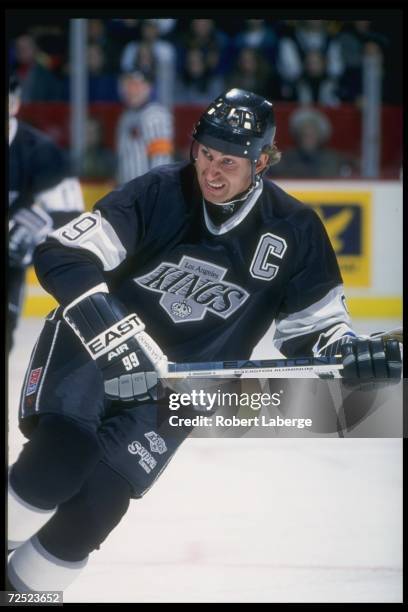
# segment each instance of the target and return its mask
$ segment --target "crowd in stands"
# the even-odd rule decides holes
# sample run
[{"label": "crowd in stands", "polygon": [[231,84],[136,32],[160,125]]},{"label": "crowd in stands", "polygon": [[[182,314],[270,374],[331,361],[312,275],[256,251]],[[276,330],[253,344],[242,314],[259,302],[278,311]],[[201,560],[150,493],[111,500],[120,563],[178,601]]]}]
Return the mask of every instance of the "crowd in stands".
[{"label": "crowd in stands", "polygon": [[[111,102],[124,103],[121,87],[122,75],[137,72],[151,75],[153,80],[152,99],[170,110],[176,105],[189,104],[206,105],[226,88],[237,87],[253,91],[270,99],[276,103],[289,102],[305,107],[321,106],[336,107],[346,103],[362,107],[362,69],[365,56],[374,54],[380,59],[384,84],[382,89],[383,103],[401,104],[399,85],[389,86],[387,67],[397,61],[398,50],[390,28],[381,28],[381,23],[367,20],[350,21],[305,20],[281,21],[266,19],[182,19],[87,19],[88,102]],[[10,67],[19,76],[22,86],[22,102],[68,101],[70,92],[69,21],[64,24],[33,25],[18,33],[11,41],[9,52]],[[331,127],[324,129],[321,118],[306,116],[307,122],[293,119],[291,131],[296,142],[308,141],[310,145],[299,145],[298,152],[303,150],[303,162],[313,140],[318,148],[327,142]],[[88,127],[90,148],[96,155],[102,127],[94,120]],[[337,173],[346,176],[350,166],[337,159]],[[112,168],[113,161],[105,150],[102,156],[107,169]],[[309,158],[303,172],[312,167]],[[313,130],[320,133],[313,138],[311,134]],[[314,159],[313,164],[318,167],[318,160]],[[291,161],[299,164],[300,158]]]},{"label": "crowd in stands", "polygon": [[[343,102],[358,103],[362,92],[362,65],[365,54],[376,54],[386,58],[391,43],[390,36],[373,27],[373,21],[333,22],[322,20],[277,21],[254,19],[242,20],[232,19],[227,31],[224,23],[210,19],[89,19],[87,23],[88,41],[89,101],[120,101],[118,80],[121,73],[141,69],[155,71],[155,96],[158,101],[170,107],[175,103],[207,103],[220,91],[233,85],[253,90],[274,100],[335,106]],[[68,26],[32,26],[14,38],[10,50],[10,61],[23,83],[23,101],[67,100],[69,96],[69,37]]]}]

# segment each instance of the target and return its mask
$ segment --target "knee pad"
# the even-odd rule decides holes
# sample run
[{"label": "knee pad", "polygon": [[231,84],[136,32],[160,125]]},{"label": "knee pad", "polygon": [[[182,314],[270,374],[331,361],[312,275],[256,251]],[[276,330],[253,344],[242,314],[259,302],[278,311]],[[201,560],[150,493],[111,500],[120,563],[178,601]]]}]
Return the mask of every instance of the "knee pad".
[{"label": "knee pad", "polygon": [[131,496],[131,488],[128,482],[121,476],[101,461],[77,494],[58,508],[56,513],[38,533],[38,538],[44,548],[57,558],[72,562],[83,560],[93,551],[99,548],[102,543],[121,520],[128,508]]},{"label": "knee pad", "polygon": [[17,494],[25,501],[32,505],[41,509],[50,509],[64,502],[75,494],[99,461],[102,453],[96,434],[84,429],[72,420],[56,415],[45,415],[40,418],[38,425],[33,433],[31,438],[24,446],[16,462],[12,467],[10,473],[10,483]]}]

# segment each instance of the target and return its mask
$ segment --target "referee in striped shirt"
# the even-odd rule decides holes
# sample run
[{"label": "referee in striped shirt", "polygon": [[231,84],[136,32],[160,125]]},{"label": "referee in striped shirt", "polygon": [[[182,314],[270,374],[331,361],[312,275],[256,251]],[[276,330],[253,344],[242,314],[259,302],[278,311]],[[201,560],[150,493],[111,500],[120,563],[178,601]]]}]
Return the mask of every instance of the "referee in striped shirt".
[{"label": "referee in striped shirt", "polygon": [[120,81],[120,90],[122,98],[127,108],[121,116],[118,123],[116,140],[118,161],[117,172],[117,182],[121,184],[145,173],[154,167],[173,162],[173,149],[174,129],[172,113],[163,105],[152,100],[153,92],[153,74],[138,70],[121,75]]}]

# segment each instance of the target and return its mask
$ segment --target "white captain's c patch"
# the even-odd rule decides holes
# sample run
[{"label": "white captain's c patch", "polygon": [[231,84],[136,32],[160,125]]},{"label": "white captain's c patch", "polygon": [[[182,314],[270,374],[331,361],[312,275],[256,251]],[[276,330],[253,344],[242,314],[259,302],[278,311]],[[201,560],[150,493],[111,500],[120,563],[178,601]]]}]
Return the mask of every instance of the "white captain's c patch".
[{"label": "white captain's c patch", "polygon": [[224,281],[227,269],[208,262],[184,255],[178,264],[167,262],[162,262],[152,271],[133,280],[140,286],[148,290],[163,294],[159,303],[175,323],[182,323],[202,320],[208,311],[226,320],[249,298],[249,293],[237,285]]},{"label": "white captain's c patch", "polygon": [[276,257],[282,259],[287,249],[287,244],[285,239],[269,232],[262,235],[258,243],[250,268],[250,272],[253,277],[262,280],[268,281],[274,279],[279,270],[279,266],[268,261],[271,255]]}]

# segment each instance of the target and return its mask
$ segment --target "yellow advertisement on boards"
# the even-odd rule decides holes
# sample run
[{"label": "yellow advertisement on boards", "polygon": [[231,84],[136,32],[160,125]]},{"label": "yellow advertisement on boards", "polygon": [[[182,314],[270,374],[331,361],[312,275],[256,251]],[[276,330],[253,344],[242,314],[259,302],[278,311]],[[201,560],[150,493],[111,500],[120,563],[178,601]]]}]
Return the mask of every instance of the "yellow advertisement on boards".
[{"label": "yellow advertisement on boards", "polygon": [[370,287],[371,281],[372,249],[371,245],[372,225],[372,193],[368,191],[296,191],[288,190],[292,196],[307,204],[311,205],[320,217],[324,224],[336,254],[345,286],[354,287]]}]

